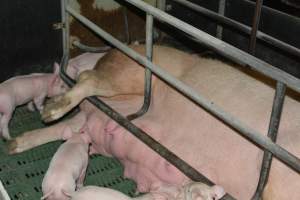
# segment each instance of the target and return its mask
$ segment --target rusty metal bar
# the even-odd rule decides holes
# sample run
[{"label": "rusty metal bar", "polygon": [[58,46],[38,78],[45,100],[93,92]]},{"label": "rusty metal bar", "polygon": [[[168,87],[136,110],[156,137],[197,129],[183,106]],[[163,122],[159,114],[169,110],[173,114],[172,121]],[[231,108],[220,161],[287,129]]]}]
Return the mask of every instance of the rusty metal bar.
[{"label": "rusty metal bar", "polygon": [[[281,82],[277,82],[275,94],[273,104],[271,116],[269,126],[268,135],[267,135],[274,143],[276,140],[282,111],[285,97],[286,86],[282,83]],[[264,188],[268,179],[270,167],[271,167],[272,157],[272,153],[266,150],[264,152],[263,160],[261,168],[260,176],[258,185],[256,189],[256,191],[252,199],[253,200],[259,200],[261,197]]]},{"label": "rusty metal bar", "polygon": [[69,28],[69,16],[67,12],[65,12],[66,8],[68,4],[68,0],[61,0],[61,6],[62,20],[63,26],[62,31],[63,47],[63,54],[69,54],[69,46],[70,48],[69,40],[70,42],[69,37],[70,33]]},{"label": "rusty metal bar", "polygon": [[81,50],[86,52],[97,53],[101,53],[106,52],[112,48],[110,46],[96,47],[86,46],[88,45],[83,44],[80,42],[76,40],[72,42],[72,44]]},{"label": "rusty metal bar", "polygon": [[261,12],[263,3],[263,0],[257,0],[256,3],[255,11],[253,19],[252,27],[251,32],[250,42],[249,49],[249,53],[253,55],[254,55],[255,51],[256,43],[257,34],[260,21]]},{"label": "rusty metal bar", "polygon": [[[296,171],[300,173],[300,160],[295,156],[270,140],[270,139],[266,137],[244,124],[240,121],[224,111],[219,107],[212,102],[206,99],[200,95],[194,90],[182,82],[178,80],[172,76],[167,72],[161,68],[151,62],[146,58],[137,53],[133,50],[119,41],[87,19],[68,6],[67,11],[75,18],[84,24],[92,30],[103,38],[108,41],[119,49],[124,53],[142,65],[148,68],[159,77],[171,85],[179,91],[195,102],[213,115],[221,120],[238,131],[239,134],[263,148],[268,150],[273,153],[273,155]],[[237,55],[241,53],[241,57],[248,60],[260,61],[260,64],[265,63],[248,54],[239,52]],[[141,9],[148,5],[140,1],[133,1],[137,4],[142,4]],[[208,39],[213,38],[213,45],[220,41],[209,35]],[[229,45],[226,51],[230,52],[230,48],[235,49]],[[243,54],[244,55],[249,55],[250,59],[244,58]],[[162,18],[166,20],[167,15]],[[147,12],[152,10],[146,9]],[[270,64],[269,67],[274,68]],[[151,7],[151,9],[158,9]],[[224,45],[225,48],[228,45]],[[251,61],[250,64],[254,64]],[[202,32],[198,33],[201,35]],[[134,0],[129,0],[131,2]],[[153,12],[151,14],[155,13],[157,12]],[[222,45],[224,43],[221,41]],[[283,75],[277,74],[281,76]]]},{"label": "rusty metal bar", "polygon": [[[144,96],[144,101],[142,106],[140,110],[139,110],[135,113],[128,116],[126,117],[130,120],[136,119],[137,118],[145,114],[148,110],[150,105],[151,97],[152,74],[151,70],[150,70],[147,68],[145,68],[145,69],[145,77]],[[149,61],[152,61],[153,51],[153,16],[148,14],[146,16],[146,56]]]},{"label": "rusty metal bar", "polygon": [[[190,2],[186,0],[173,0],[173,1],[185,6],[204,15],[205,16],[218,22],[224,24],[249,35],[251,34],[251,29],[250,27],[236,21],[229,18],[216,13],[210,10],[193,3]],[[258,31],[257,34],[257,38],[269,44],[286,52],[290,54],[295,56],[300,57],[300,49],[281,41],[277,39],[262,32]]]},{"label": "rusty metal bar", "polygon": [[131,43],[131,39],[129,30],[128,15],[127,8],[124,6],[123,5],[122,12],[123,10],[124,24],[124,30],[126,39],[125,39],[127,44],[129,45]]},{"label": "rusty metal bar", "polygon": [[[219,4],[218,11],[219,15],[224,16],[225,14],[226,4],[226,0],[219,0]],[[217,27],[216,33],[216,37],[222,40],[223,36],[223,28],[222,26],[218,24]]]}]

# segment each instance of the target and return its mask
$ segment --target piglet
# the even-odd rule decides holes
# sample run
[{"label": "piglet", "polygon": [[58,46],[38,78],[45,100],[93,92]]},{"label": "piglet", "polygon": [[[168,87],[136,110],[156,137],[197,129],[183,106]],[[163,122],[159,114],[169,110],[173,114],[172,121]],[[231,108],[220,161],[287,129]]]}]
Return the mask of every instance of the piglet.
[{"label": "piglet", "polygon": [[220,186],[216,185],[212,186],[209,186],[203,183],[199,182],[191,182],[184,186],[184,192],[185,200],[217,200],[222,198],[225,194],[225,193],[224,189]]},{"label": "piglet", "polygon": [[66,91],[66,87],[62,84],[58,74],[59,72],[59,67],[55,65],[54,69],[54,73],[38,73],[27,75],[14,77],[3,82],[0,85],[0,130],[4,138],[11,139],[8,128],[8,124],[11,118],[13,112],[16,106],[21,105],[33,101],[37,108],[37,109],[41,110],[43,108],[43,104],[44,100],[47,96],[50,97],[64,93]]},{"label": "piglet", "polygon": [[88,164],[88,157],[89,141],[81,134],[73,134],[70,129],[66,129],[63,137],[67,138],[72,135],[67,141],[60,146],[51,161],[48,169],[46,173],[42,182],[42,186],[43,196],[41,199],[54,200],[68,200],[70,195],[73,194],[76,189],[82,187],[85,176],[86,169]]},{"label": "piglet", "polygon": [[130,197],[116,190],[111,189],[109,188],[93,186],[85,186],[87,187],[83,187],[70,195],[71,199],[72,200],[154,200],[153,196],[150,194],[143,195],[139,197],[133,198]]}]

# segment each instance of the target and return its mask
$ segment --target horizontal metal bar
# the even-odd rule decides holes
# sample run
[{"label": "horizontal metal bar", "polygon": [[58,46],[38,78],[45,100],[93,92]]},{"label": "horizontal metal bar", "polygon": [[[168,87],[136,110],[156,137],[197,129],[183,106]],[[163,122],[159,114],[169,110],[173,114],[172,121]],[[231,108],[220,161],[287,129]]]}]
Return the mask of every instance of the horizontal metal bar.
[{"label": "horizontal metal bar", "polygon": [[[249,35],[251,34],[251,27],[245,25],[229,18],[216,13],[210,10],[193,3],[186,0],[173,0],[173,1],[181,4],[206,16],[218,22],[226,25]],[[281,41],[275,38],[260,31],[258,31],[256,37],[261,40],[265,42],[290,54],[295,56],[300,57],[300,49],[297,48],[291,45]]]},{"label": "horizontal metal bar", "polygon": [[72,44],[81,50],[86,52],[97,53],[101,53],[106,52],[112,48],[109,46],[97,47],[93,47],[85,45],[76,40],[72,43]]},{"label": "horizontal metal bar", "polygon": [[[87,97],[88,101],[90,102],[105,113],[114,120],[116,121],[126,129],[132,134],[138,138],[156,152],[161,155],[172,164],[180,170],[186,175],[190,178],[195,181],[200,181],[205,183],[209,185],[214,185],[213,182],[208,179],[176,155],[163,146],[158,142],[142,130],[131,123],[128,119],[121,115],[102,101],[96,97]],[[66,73],[66,69],[68,61],[68,55],[64,55],[62,61],[60,69],[60,73],[61,77],[64,81],[69,87],[73,87],[76,83],[76,81],[69,77]],[[228,194],[226,194],[221,200],[233,200],[235,199]]]},{"label": "horizontal metal bar", "polygon": [[201,41],[204,44],[212,49],[228,58],[236,60],[243,64],[248,65],[253,69],[269,77],[278,81],[282,82],[298,92],[300,92],[300,80],[293,76],[253,56],[243,51],[212,36],[184,22],[158,9],[153,7],[142,1],[136,0],[124,0],[144,11],[152,15],[156,18],[160,20],[164,21],[173,26],[179,29]]},{"label": "horizontal metal bar", "polygon": [[[75,18],[84,24],[96,33],[126,54],[127,55],[135,60],[142,65],[148,68],[159,77],[176,88],[179,91],[184,94],[206,110],[226,123],[237,130],[241,135],[273,153],[276,157],[298,172],[300,172],[300,160],[296,157],[278,145],[274,143],[268,138],[257,132],[244,124],[240,121],[224,111],[212,102],[207,100],[200,95],[194,90],[172,76],[167,72],[161,68],[151,62],[122,43],[103,30],[68,6],[67,11]],[[147,6],[146,4],[143,6]]]}]

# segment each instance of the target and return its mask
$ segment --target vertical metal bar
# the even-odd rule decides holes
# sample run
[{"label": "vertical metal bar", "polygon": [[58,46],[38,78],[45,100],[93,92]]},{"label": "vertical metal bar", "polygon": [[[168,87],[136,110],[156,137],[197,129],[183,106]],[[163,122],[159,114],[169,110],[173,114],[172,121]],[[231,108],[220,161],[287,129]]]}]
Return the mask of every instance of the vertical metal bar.
[{"label": "vertical metal bar", "polygon": [[157,8],[158,8],[163,11],[165,11],[166,7],[166,0],[157,0]]},{"label": "vertical metal bar", "polygon": [[[269,125],[268,136],[273,142],[275,142],[277,138],[278,129],[280,122],[281,115],[283,107],[285,95],[286,87],[283,83],[278,81],[276,86],[276,90],[273,103],[272,112]],[[264,153],[262,165],[260,175],[259,182],[252,200],[256,200],[261,199],[261,196],[264,188],[268,179],[270,169],[272,161],[272,153],[265,149]]]},{"label": "vertical metal bar", "polygon": [[[151,99],[151,91],[152,77],[152,73],[150,69],[146,68],[145,69],[145,76],[144,95],[144,102],[140,110],[135,113],[128,116],[126,117],[130,120],[136,119],[137,118],[141,116],[147,112],[149,108]],[[152,61],[153,51],[153,16],[149,14],[147,14],[146,17],[146,56],[149,61]]]},{"label": "vertical metal bar", "polygon": [[[225,15],[226,1],[227,0],[219,0],[219,4],[218,13],[223,16]],[[216,34],[217,38],[222,39],[223,35],[223,26],[222,26],[218,24],[217,27],[217,29]]]},{"label": "vertical metal bar", "polygon": [[255,52],[256,42],[256,38],[259,24],[260,20],[261,13],[263,2],[263,0],[257,0],[256,3],[255,13],[254,16],[252,26],[250,42],[249,49],[249,53],[253,55]]},{"label": "vertical metal bar", "polygon": [[68,0],[61,0],[61,14],[63,26],[62,32],[63,40],[63,54],[65,55],[69,55],[69,32],[70,34],[69,25],[69,14],[66,10],[68,4]]},{"label": "vertical metal bar", "polygon": [[127,9],[124,5],[122,9],[123,11],[124,23],[125,35],[126,39],[125,39],[127,44],[129,45],[131,42],[130,34],[129,30],[128,15]]}]

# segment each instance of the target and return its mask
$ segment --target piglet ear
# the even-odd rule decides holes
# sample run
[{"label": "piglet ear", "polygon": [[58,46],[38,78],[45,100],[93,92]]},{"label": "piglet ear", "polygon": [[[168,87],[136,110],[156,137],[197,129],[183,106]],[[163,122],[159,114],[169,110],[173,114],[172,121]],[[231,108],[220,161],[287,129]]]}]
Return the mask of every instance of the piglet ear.
[{"label": "piglet ear", "polygon": [[65,140],[66,140],[72,137],[73,136],[73,132],[70,127],[67,127],[63,130],[62,135],[62,139]]},{"label": "piglet ear", "polygon": [[211,186],[213,187],[211,188],[214,194],[213,196],[214,196],[216,200],[220,199],[226,194],[224,188],[218,185],[213,185],[215,186]]},{"label": "piglet ear", "polygon": [[57,75],[59,74],[60,70],[60,66],[56,61],[53,66],[53,73]]}]

